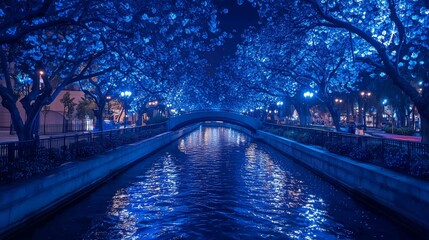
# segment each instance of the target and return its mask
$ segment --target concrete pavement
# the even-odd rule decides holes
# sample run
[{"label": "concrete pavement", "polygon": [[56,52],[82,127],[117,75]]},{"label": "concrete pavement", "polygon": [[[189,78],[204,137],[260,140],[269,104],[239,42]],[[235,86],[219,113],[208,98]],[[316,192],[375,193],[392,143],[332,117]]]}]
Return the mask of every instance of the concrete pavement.
[{"label": "concrete pavement", "polygon": [[[4,130],[0,130],[0,143],[11,142],[18,141],[18,138],[16,134],[12,134],[12,136],[9,131]],[[40,135],[40,139],[46,139],[52,137],[61,137],[65,135],[68,136],[75,136],[73,135],[88,133],[86,132],[71,132],[67,133],[61,133],[44,135]]]},{"label": "concrete pavement", "polygon": [[408,141],[417,142],[421,142],[421,136],[409,136],[393,134],[384,132],[383,130],[376,128],[367,128],[366,133],[366,134],[390,139]]}]

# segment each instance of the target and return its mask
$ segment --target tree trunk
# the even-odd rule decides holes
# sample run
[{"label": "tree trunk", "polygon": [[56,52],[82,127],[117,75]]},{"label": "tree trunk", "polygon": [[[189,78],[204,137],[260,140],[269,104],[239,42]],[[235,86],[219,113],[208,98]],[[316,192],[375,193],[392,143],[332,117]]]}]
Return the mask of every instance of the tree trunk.
[{"label": "tree trunk", "polygon": [[326,105],[331,115],[336,131],[340,132],[341,131],[340,124],[340,112],[331,104],[327,103]]},{"label": "tree trunk", "polygon": [[406,110],[406,105],[404,101],[399,101],[399,106],[397,111],[398,123],[399,127],[405,127],[406,125],[406,115],[407,117]]},{"label": "tree trunk", "polygon": [[19,141],[29,141],[34,140],[34,137],[38,137],[37,135],[38,133],[34,136],[36,130],[38,130],[38,126],[36,129],[35,123],[39,123],[40,122],[35,120],[40,116],[39,114],[41,107],[36,106],[35,102],[31,107],[31,109],[26,111],[26,119],[25,124],[22,119],[19,111],[16,104],[13,100],[13,98],[9,98],[5,95],[2,100],[2,105],[9,111],[13,125],[17,135]]},{"label": "tree trunk", "polygon": [[137,117],[136,126],[142,126],[143,122],[142,122],[143,120],[142,115],[143,117],[144,111],[145,110],[137,110]]},{"label": "tree trunk", "polygon": [[421,141],[425,143],[429,143],[429,117],[428,115],[422,116],[424,115],[420,115],[421,117],[421,126],[420,130],[422,139]]},{"label": "tree trunk", "polygon": [[96,124],[98,128],[99,131],[103,131],[103,114],[104,108],[99,109],[97,110],[93,110],[94,112],[94,114],[96,118]]},{"label": "tree trunk", "polygon": [[295,107],[298,113],[298,115],[300,122],[300,126],[305,126],[308,124],[307,120],[307,116],[308,114],[306,104],[299,104],[297,107],[295,104]]},{"label": "tree trunk", "polygon": [[376,127],[380,128],[382,125],[383,114],[384,110],[384,106],[380,104],[376,104]]}]

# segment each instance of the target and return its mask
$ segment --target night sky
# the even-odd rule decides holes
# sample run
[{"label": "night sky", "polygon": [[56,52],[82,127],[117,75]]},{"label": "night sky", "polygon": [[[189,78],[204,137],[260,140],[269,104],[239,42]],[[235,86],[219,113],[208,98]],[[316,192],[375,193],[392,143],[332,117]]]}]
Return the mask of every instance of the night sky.
[{"label": "night sky", "polygon": [[228,9],[228,14],[222,14],[219,16],[220,25],[220,29],[227,32],[233,34],[233,38],[227,39],[223,46],[216,48],[216,51],[212,52],[206,53],[206,56],[209,62],[212,66],[212,68],[216,68],[224,56],[234,55],[236,50],[236,45],[242,41],[241,35],[245,29],[251,26],[258,26],[258,16],[257,9],[253,7],[247,2],[241,5],[238,5],[236,0],[217,0],[215,3],[220,11],[224,9]]}]

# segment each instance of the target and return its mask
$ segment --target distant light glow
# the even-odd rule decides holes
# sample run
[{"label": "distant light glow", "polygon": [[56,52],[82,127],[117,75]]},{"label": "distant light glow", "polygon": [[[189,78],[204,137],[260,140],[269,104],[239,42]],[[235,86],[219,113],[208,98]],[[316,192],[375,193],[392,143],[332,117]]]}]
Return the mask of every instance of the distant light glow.
[{"label": "distant light glow", "polygon": [[304,93],[304,97],[307,98],[312,98],[314,94],[313,92],[308,91]]},{"label": "distant light glow", "polygon": [[126,92],[122,92],[120,93],[121,97],[130,97],[132,93],[129,91],[124,91]]}]

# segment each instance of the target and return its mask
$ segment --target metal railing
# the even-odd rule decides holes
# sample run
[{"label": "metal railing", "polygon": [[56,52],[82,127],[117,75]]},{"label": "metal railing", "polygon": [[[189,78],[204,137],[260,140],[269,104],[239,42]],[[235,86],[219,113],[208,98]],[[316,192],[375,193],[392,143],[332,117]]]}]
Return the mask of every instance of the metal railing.
[{"label": "metal railing", "polygon": [[[32,171],[39,172],[44,169],[53,168],[65,162],[82,159],[113,149],[119,146],[138,141],[154,136],[166,131],[165,123],[160,123],[146,126],[127,128],[105,131],[84,133],[71,135],[58,136],[42,139],[30,141],[19,141],[0,143],[0,182],[10,182],[13,174],[18,174],[13,172],[24,172],[19,174],[26,174],[25,171]],[[34,173],[27,173],[31,175]]]},{"label": "metal railing", "polygon": [[357,160],[375,164],[411,175],[428,179],[429,177],[429,144],[425,143],[391,139],[379,137],[352,134],[319,129],[315,129],[288,125],[280,125],[264,123],[265,130],[284,137],[292,139],[305,144],[315,145],[323,147],[329,151],[350,157]]}]

